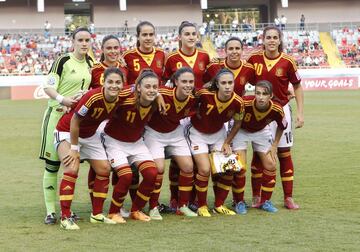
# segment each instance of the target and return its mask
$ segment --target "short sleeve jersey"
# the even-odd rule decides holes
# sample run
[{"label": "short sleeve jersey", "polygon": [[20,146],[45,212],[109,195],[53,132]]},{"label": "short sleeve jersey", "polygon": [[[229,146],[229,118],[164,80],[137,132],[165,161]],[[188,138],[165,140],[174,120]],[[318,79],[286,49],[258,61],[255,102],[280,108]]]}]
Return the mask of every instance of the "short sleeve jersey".
[{"label": "short sleeve jersey", "polygon": [[152,107],[143,107],[139,104],[139,109],[136,103],[135,96],[131,95],[120,104],[116,110],[116,111],[105,127],[104,132],[113,138],[114,138],[120,141],[127,142],[135,142],[141,138],[145,126],[148,122],[151,116],[152,112]]},{"label": "short sleeve jersey", "polygon": [[191,116],[191,122],[194,127],[199,131],[206,134],[212,134],[217,132],[223,127],[224,123],[228,121],[232,118],[237,121],[242,119],[244,110],[244,105],[243,101],[241,97],[234,93],[231,98],[227,101],[223,102],[219,100],[217,96],[217,92],[208,91],[207,89],[200,89],[197,94],[200,104],[196,115]]},{"label": "short sleeve jersey", "polygon": [[[91,75],[92,75],[90,87],[92,89],[97,88],[103,86],[104,82],[104,74],[105,70],[110,66],[106,65],[104,62],[95,63],[91,71]],[[128,71],[124,64],[123,66],[121,63],[122,62],[117,62],[116,68],[119,68],[122,72],[124,75],[125,82],[124,85],[125,87],[127,85],[126,80],[127,73]]]},{"label": "short sleeve jersey", "polygon": [[86,138],[90,137],[95,134],[96,131],[101,122],[105,120],[110,118],[116,107],[122,101],[131,94],[131,89],[126,89],[120,92],[119,96],[117,97],[116,101],[110,103],[105,100],[103,87],[93,89],[88,92],[81,98],[76,107],[71,113],[65,114],[62,117],[59,121],[57,126],[57,130],[60,131],[70,132],[70,126],[71,118],[75,112],[82,120],[80,124],[80,129],[79,136],[82,138]]},{"label": "short sleeve jersey", "polygon": [[164,63],[165,59],[165,54],[163,50],[155,47],[151,53],[143,53],[137,48],[126,51],[123,56],[123,57],[127,65],[128,72],[127,79],[128,84],[130,85],[134,84],[142,69],[146,68],[150,68],[156,73],[160,80],[162,80],[162,76]]},{"label": "short sleeve jersey", "polygon": [[184,101],[179,101],[176,97],[175,93],[177,88],[168,88],[164,87],[159,89],[159,92],[162,96],[164,100],[166,109],[166,115],[159,114],[159,111],[155,111],[152,116],[148,124],[148,126],[157,131],[163,133],[167,133],[172,131],[176,129],[180,124],[180,120],[190,116],[195,113],[196,101],[195,97],[192,95],[188,96]]},{"label": "short sleeve jersey", "polygon": [[206,71],[206,68],[210,62],[210,59],[208,53],[200,49],[196,49],[193,55],[186,55],[180,49],[175,52],[169,54],[165,62],[164,79],[169,80],[172,76],[179,68],[184,67],[189,67],[193,70],[195,78],[195,89],[198,90],[202,88],[205,83],[203,79],[204,75]]},{"label": "short sleeve jersey", "polygon": [[[90,70],[93,64],[92,59],[87,55],[83,60],[79,60],[71,53],[62,56],[57,59],[53,64],[47,77],[46,83],[44,83],[44,88],[50,87],[55,89],[60,95],[67,96],[71,96],[75,95],[79,91],[88,89],[91,81],[91,77]],[[59,106],[59,102],[53,99],[49,99],[48,104],[49,107]]]},{"label": "short sleeve jersey", "polygon": [[248,62],[254,66],[255,72],[255,82],[262,80],[266,80],[272,83],[273,87],[273,91],[274,95],[278,98],[282,106],[283,106],[289,102],[287,95],[289,82],[295,85],[300,84],[301,79],[298,73],[296,64],[292,57],[289,56],[282,52],[278,57],[274,59],[270,59],[266,57],[264,51],[260,51],[253,54],[249,57]]},{"label": "short sleeve jersey", "polygon": [[245,61],[246,60],[241,60],[241,65],[237,68],[232,68],[227,64],[225,59],[219,62],[213,63],[210,64],[207,69],[205,77],[205,81],[209,81],[215,77],[219,70],[226,68],[230,70],[234,75],[234,79],[235,85],[234,90],[237,95],[242,96],[244,95],[245,89],[245,85],[248,83],[254,84],[255,74],[254,67],[250,64]]},{"label": "short sleeve jersey", "polygon": [[241,128],[249,132],[256,132],[261,130],[267,126],[267,125],[273,121],[276,121],[279,128],[284,130],[287,126],[287,122],[285,118],[284,113],[282,106],[278,103],[270,100],[270,106],[267,111],[262,112],[258,111],[255,106],[255,96],[247,96],[243,97],[245,109],[244,110],[244,115],[242,123]]}]

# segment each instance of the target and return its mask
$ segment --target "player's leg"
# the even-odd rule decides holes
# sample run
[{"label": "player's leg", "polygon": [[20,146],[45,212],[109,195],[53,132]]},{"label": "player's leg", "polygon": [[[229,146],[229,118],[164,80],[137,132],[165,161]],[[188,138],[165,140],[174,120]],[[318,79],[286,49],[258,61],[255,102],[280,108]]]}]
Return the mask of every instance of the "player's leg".
[{"label": "player's leg", "polygon": [[162,220],[162,216],[161,216],[158,208],[158,204],[160,195],[163,178],[165,162],[165,158],[155,158],[154,161],[156,165],[157,170],[157,174],[155,184],[154,190],[151,192],[149,202],[149,215],[152,220]]},{"label": "player's leg", "polygon": [[235,151],[242,163],[243,163],[244,167],[241,171],[234,174],[232,188],[233,200],[235,204],[235,210],[237,214],[246,214],[247,212],[246,205],[244,199],[244,195],[246,180],[246,163],[247,165],[246,152],[247,144],[245,141],[241,148],[238,144]]},{"label": "player's leg", "polygon": [[43,186],[44,200],[46,208],[46,216],[44,222],[46,224],[55,224],[57,219],[56,216],[56,207],[57,199],[56,201],[57,193],[57,176],[60,165],[60,162],[56,151],[54,147],[54,131],[57,123],[62,114],[53,110],[53,108],[48,108],[45,112],[41,129],[41,144],[39,158],[45,160],[45,168],[43,176]]}]

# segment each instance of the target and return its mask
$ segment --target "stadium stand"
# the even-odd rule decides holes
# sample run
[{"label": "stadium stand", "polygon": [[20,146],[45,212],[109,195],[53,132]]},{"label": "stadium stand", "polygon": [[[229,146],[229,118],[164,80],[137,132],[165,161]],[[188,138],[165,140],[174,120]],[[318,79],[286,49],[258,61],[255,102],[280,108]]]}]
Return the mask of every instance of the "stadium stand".
[{"label": "stadium stand", "polygon": [[343,27],[342,29],[336,29],[331,32],[331,35],[336,44],[339,51],[340,56],[348,68],[349,67],[359,67],[360,63],[360,27],[354,28]]}]

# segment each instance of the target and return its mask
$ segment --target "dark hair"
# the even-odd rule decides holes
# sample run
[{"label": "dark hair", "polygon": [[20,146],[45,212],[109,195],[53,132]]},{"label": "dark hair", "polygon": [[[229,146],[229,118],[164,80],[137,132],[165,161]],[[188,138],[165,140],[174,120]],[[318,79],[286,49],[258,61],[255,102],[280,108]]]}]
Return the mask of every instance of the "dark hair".
[{"label": "dark hair", "polygon": [[136,30],[137,41],[136,46],[139,47],[140,45],[139,39],[138,39],[140,35],[142,27],[145,26],[151,26],[154,30],[155,33],[155,28],[153,24],[151,22],[147,21],[143,21],[141,22],[137,25]]},{"label": "dark hair", "polygon": [[[103,48],[104,44],[109,40],[114,39],[119,43],[120,46],[120,40],[114,35],[108,35],[103,38],[101,46],[101,47],[103,51]],[[103,62],[105,59],[104,53],[103,52],[101,53],[100,62]]]},{"label": "dark hair", "polygon": [[177,81],[182,74],[187,73],[191,73],[193,76],[194,74],[193,70],[189,67],[182,67],[180,68],[172,75],[171,79],[172,83],[176,86],[176,82],[174,81]]},{"label": "dark hair", "polygon": [[257,87],[261,87],[265,89],[268,94],[272,95],[273,93],[273,88],[272,83],[266,80],[260,80],[262,81],[258,81],[255,86],[255,88]]},{"label": "dark hair", "polygon": [[[197,29],[197,28],[195,24],[188,21],[182,21],[178,29],[178,33],[180,37],[181,35],[181,34],[184,28],[187,27],[194,27],[196,31]],[[181,39],[179,39],[179,49],[181,49],[182,43],[181,44]]]},{"label": "dark hair", "polygon": [[[140,86],[143,80],[143,79],[148,78],[156,78],[159,82],[159,78],[157,75],[152,69],[148,68],[143,68],[145,69],[142,69],[138,77],[136,78],[135,83],[135,96],[136,106],[139,110],[140,106],[140,94],[137,89],[138,86]],[[155,106],[153,103],[152,108],[153,110],[156,106],[156,103]]]},{"label": "dark hair", "polygon": [[223,68],[219,70],[216,75],[211,81],[210,84],[211,82],[211,84],[208,89],[211,91],[217,91],[219,89],[218,86],[220,77],[225,74],[231,74],[234,78],[234,75],[230,70],[226,68]]},{"label": "dark hair", "polygon": [[[278,27],[272,26],[267,26],[263,31],[263,38],[265,41],[265,36],[267,31],[272,30],[276,30],[279,36],[280,44],[278,48],[278,50],[280,53],[283,52],[283,35],[281,31]],[[265,50],[265,45],[264,48]]]},{"label": "dark hair", "polygon": [[243,44],[240,38],[236,37],[230,37],[227,41],[226,39],[225,46],[225,51],[227,48],[227,46],[230,41],[238,41],[240,43],[241,47],[242,50],[243,48]]},{"label": "dark hair", "polygon": [[109,75],[114,73],[119,75],[121,77],[123,84],[125,81],[125,79],[123,71],[122,72],[119,68],[113,67],[108,67],[104,72],[104,82]]},{"label": "dark hair", "polygon": [[73,40],[74,39],[75,39],[76,34],[82,31],[89,32],[87,33],[91,34],[89,30],[87,29],[89,28],[83,27],[78,27],[72,34],[71,36]]}]

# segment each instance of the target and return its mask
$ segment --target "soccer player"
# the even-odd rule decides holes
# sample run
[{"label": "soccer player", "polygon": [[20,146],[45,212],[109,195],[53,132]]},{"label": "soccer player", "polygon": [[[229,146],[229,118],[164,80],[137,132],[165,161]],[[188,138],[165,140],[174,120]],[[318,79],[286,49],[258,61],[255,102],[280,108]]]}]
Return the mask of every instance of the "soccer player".
[{"label": "soccer player", "polygon": [[[210,63],[210,59],[208,53],[201,49],[196,48],[196,44],[198,37],[197,30],[195,24],[191,23],[187,21],[183,21],[180,25],[178,30],[179,40],[179,49],[175,52],[169,54],[166,59],[165,64],[164,77],[165,81],[170,79],[173,74],[181,67],[190,67],[193,71],[195,78],[195,90],[201,89],[205,83],[204,82],[203,78],[206,71],[206,66]],[[180,171],[175,161],[171,161],[169,172],[170,187],[171,195],[170,204],[170,208],[176,209],[177,205],[178,195],[178,178]],[[194,207],[193,209],[195,210],[196,206],[191,202]],[[192,198],[191,201],[195,201]]]},{"label": "soccer player", "polygon": [[130,217],[135,220],[150,221],[150,217],[141,211],[149,199],[151,193],[154,189],[157,175],[157,169],[150,153],[143,141],[142,134],[145,126],[149,120],[156,107],[154,102],[158,94],[159,80],[156,74],[151,70],[144,69],[136,80],[135,94],[127,99],[119,106],[114,115],[110,120],[105,127],[103,139],[107,155],[112,167],[118,176],[118,180],[114,188],[109,213],[111,219],[120,219],[119,211],[122,206],[132,180],[132,171],[129,164],[134,164],[144,178],[137,189],[136,196],[132,203],[131,212]]},{"label": "soccer player", "polygon": [[245,92],[245,86],[248,82],[250,83],[254,83],[255,72],[253,66],[245,61],[241,59],[242,52],[243,48],[243,45],[240,39],[236,37],[230,37],[225,43],[225,48],[226,58],[217,62],[210,63],[206,71],[205,79],[210,80],[215,77],[218,71],[223,68],[226,68],[233,72],[234,76],[235,82],[234,92],[240,96],[243,96]]},{"label": "soccer player", "polygon": [[[123,56],[125,61],[127,65],[128,73],[128,84],[134,84],[141,71],[144,69],[152,69],[157,75],[161,83],[164,65],[165,58],[165,54],[163,50],[159,48],[154,48],[155,42],[155,28],[153,24],[147,21],[143,21],[138,24],[136,28],[137,41],[136,48],[126,51]],[[130,195],[132,200],[134,200],[136,196],[136,192],[139,184],[139,175],[136,168],[132,166],[133,170],[133,179],[132,184],[130,188]]]},{"label": "soccer player", "polygon": [[[120,53],[120,41],[116,36],[112,35],[108,35],[103,38],[101,46],[102,52],[100,62],[95,64],[94,65],[91,71],[92,77],[91,81],[90,88],[95,88],[103,86],[104,82],[104,74],[105,70],[109,67],[115,67],[120,69],[124,74],[124,80],[123,85],[125,86],[127,85],[126,78],[128,71],[125,64],[121,58]],[[91,200],[93,200],[93,188],[96,175],[95,171],[90,167],[88,175],[88,187]],[[122,208],[121,211],[124,217],[128,217],[129,213]],[[104,126],[106,122],[104,121],[97,130],[102,131]]]},{"label": "soccer player", "polygon": [[164,65],[165,58],[165,54],[163,50],[159,48],[154,48],[155,40],[155,28],[153,24],[147,21],[143,21],[138,24],[136,28],[137,36],[137,41],[136,48],[127,51],[122,55],[125,61],[128,69],[128,75],[127,77],[129,85],[134,84],[136,79],[139,75],[142,69],[148,68],[152,69],[156,73],[160,80],[162,80],[163,69]]},{"label": "soccer player", "polygon": [[[234,77],[232,72],[227,69],[221,69],[213,80],[209,89],[201,89],[198,93],[200,105],[197,114],[191,117],[191,123],[187,128],[187,134],[188,140],[195,163],[198,168],[195,181],[195,186],[197,194],[198,206],[198,216],[211,217],[207,205],[207,190],[210,171],[209,151],[221,151],[224,142],[226,138],[226,132],[224,123],[234,118],[234,124],[240,123],[243,115],[244,106],[242,98],[234,93]],[[218,178],[217,183],[217,188],[215,194],[215,212],[227,215],[233,215],[237,214],[223,205],[231,186],[233,177],[227,174]]]},{"label": "soccer player", "polygon": [[[273,205],[270,199],[275,186],[276,170],[276,159],[277,147],[284,129],[287,127],[287,124],[281,104],[271,100],[273,97],[272,88],[272,84],[266,80],[262,80],[257,83],[255,87],[255,96],[249,96],[243,97],[244,103],[244,117],[241,123],[233,127],[224,144],[223,148],[227,154],[231,154],[230,142],[233,137],[232,145],[232,149],[240,158],[244,165],[246,162],[246,152],[248,143],[251,143],[253,149],[259,156],[264,167],[263,174],[261,180],[261,200],[257,207],[269,212],[277,212],[278,210]],[[239,174],[235,174],[233,182],[233,196],[235,204],[235,211],[239,214],[247,214],[246,206],[244,200],[245,177],[246,167]],[[277,123],[275,138],[273,140],[269,124],[272,120]]]},{"label": "soccer player", "polygon": [[45,224],[55,224],[57,220],[55,206],[56,202],[57,182],[57,173],[59,169],[60,163],[58,155],[54,147],[54,131],[57,123],[66,110],[62,106],[71,107],[77,102],[78,92],[83,91],[88,89],[91,80],[90,69],[92,66],[92,60],[87,54],[90,47],[91,35],[89,31],[85,28],[78,28],[72,35],[74,52],[60,56],[53,64],[48,75],[46,83],[44,85],[44,91],[50,98],[48,102],[48,107],[45,112],[41,130],[41,138],[40,159],[45,160],[45,169],[43,179],[44,198],[46,207],[47,214],[44,221]]},{"label": "soccer player", "polygon": [[151,153],[158,171],[155,188],[150,197],[149,206],[150,210],[149,215],[151,219],[162,220],[158,207],[158,201],[161,188],[165,162],[165,151],[168,157],[170,155],[180,168],[179,181],[179,213],[189,217],[198,216],[188,208],[189,197],[193,186],[193,164],[190,150],[186,141],[180,120],[189,116],[195,112],[196,100],[192,94],[194,87],[194,75],[192,69],[188,67],[182,67],[176,71],[173,77],[175,88],[170,88],[164,87],[159,90],[162,95],[165,102],[166,114],[162,114],[156,111],[152,116],[146,128],[144,136],[144,141]]},{"label": "soccer player", "polygon": [[165,64],[164,76],[165,80],[170,79],[172,75],[176,72],[176,70],[182,67],[188,67],[192,68],[194,73],[195,79],[195,89],[198,90],[202,88],[204,84],[203,77],[205,73],[207,65],[211,62],[210,61],[208,53],[201,49],[196,48],[196,44],[198,37],[196,26],[194,24],[187,21],[183,21],[179,27],[179,49],[174,52],[169,54],[166,59]]},{"label": "soccer player", "polygon": [[[283,187],[284,197],[284,206],[289,209],[298,209],[299,207],[294,201],[292,197],[294,169],[290,149],[293,144],[293,138],[291,112],[288,95],[289,82],[293,85],[297,109],[297,114],[295,124],[295,128],[301,128],[304,124],[304,115],[303,110],[304,96],[300,77],[298,73],[295,61],[283,52],[282,37],[282,33],[279,28],[270,26],[265,28],[263,32],[264,44],[264,50],[253,54],[249,57],[248,62],[254,66],[256,75],[254,80],[257,82],[261,80],[267,80],[272,83],[274,96],[278,99],[284,110],[286,119],[289,125],[284,131],[278,146],[278,157],[280,165],[280,173]],[[259,157],[255,154],[252,164],[253,204],[258,204],[261,185],[262,167]],[[271,125],[273,137],[275,136],[276,124],[272,123]]]},{"label": "soccer player", "polygon": [[[109,67],[114,67],[118,68],[123,72],[126,78],[128,71],[126,66],[120,59],[120,41],[116,36],[112,35],[108,35],[103,38],[101,46],[102,52],[101,57],[99,63],[95,63],[91,71],[92,77],[91,81],[90,88],[94,88],[101,87],[104,82],[104,74],[105,70]],[[126,81],[125,79],[124,86],[127,85]]]},{"label": "soccer player", "polygon": [[109,183],[110,167],[105,151],[101,142],[100,134],[97,129],[101,122],[109,118],[115,110],[117,105],[131,93],[130,88],[119,96],[119,92],[123,89],[124,76],[121,70],[117,68],[107,68],[104,74],[104,86],[92,90],[88,92],[82,97],[74,110],[70,113],[64,115],[58,122],[55,133],[55,145],[64,171],[59,190],[61,210],[61,222],[60,227],[66,230],[76,230],[80,228],[71,217],[71,213],[70,209],[74,194],[76,182],[78,175],[80,160],[87,160],[95,171],[96,175],[93,188],[92,212],[90,219],[90,223],[99,223],[114,224],[119,223],[104,216],[102,212],[103,208],[103,204],[106,198]]}]

